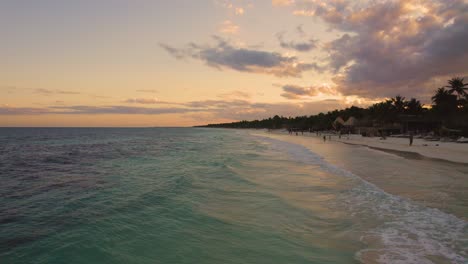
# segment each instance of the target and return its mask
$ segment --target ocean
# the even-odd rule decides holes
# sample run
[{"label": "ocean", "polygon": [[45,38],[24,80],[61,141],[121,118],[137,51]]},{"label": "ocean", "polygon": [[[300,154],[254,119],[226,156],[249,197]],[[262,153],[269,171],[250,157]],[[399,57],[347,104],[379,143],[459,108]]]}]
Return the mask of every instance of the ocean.
[{"label": "ocean", "polygon": [[[0,128],[0,263],[279,263],[468,263],[468,192],[466,188],[467,165],[410,159],[354,146],[336,145],[329,147],[317,140],[316,150],[263,135],[268,133],[235,130],[192,128]],[[439,195],[432,200],[427,198],[434,193]]]}]

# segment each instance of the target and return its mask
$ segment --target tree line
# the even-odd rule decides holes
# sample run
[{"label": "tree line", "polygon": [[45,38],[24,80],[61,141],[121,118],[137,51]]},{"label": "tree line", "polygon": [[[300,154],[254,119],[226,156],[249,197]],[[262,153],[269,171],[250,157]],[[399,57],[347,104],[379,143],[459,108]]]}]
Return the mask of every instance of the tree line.
[{"label": "tree line", "polygon": [[327,130],[332,129],[333,122],[337,117],[341,117],[345,120],[352,116],[359,120],[361,125],[371,126],[376,123],[381,124],[396,123],[401,122],[406,118],[411,117],[430,122],[438,122],[442,127],[461,130],[463,135],[468,135],[468,83],[465,83],[463,78],[457,77],[448,80],[448,85],[438,88],[432,98],[432,104],[424,108],[420,101],[415,98],[407,99],[400,95],[372,105],[366,108],[352,106],[346,109],[330,111],[308,116],[286,117],[277,115],[263,120],[242,121],[229,123],[209,124],[202,127],[233,128],[265,128],[269,129],[290,128],[305,130]]}]

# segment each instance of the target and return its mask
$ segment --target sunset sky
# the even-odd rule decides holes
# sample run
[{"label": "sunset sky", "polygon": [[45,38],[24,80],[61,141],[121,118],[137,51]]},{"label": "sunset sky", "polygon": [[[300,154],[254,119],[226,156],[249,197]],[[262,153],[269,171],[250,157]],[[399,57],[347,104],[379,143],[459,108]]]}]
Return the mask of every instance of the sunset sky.
[{"label": "sunset sky", "polygon": [[403,0],[399,1],[289,0],[258,1],[194,0],[155,1],[143,0],[6,0],[0,2],[0,126],[183,126],[264,118],[277,114],[286,116],[307,115],[353,105],[365,106],[378,100],[400,94],[408,98],[416,97],[426,103],[435,89],[454,76],[465,76],[468,72],[468,2],[461,0]]}]

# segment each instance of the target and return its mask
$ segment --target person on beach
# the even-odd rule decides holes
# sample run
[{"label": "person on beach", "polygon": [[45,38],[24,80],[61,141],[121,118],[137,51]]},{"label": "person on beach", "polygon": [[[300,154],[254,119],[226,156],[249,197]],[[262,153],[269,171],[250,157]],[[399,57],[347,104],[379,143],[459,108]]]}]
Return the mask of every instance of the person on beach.
[{"label": "person on beach", "polygon": [[326,136],[324,134],[323,139],[323,141],[326,142]]},{"label": "person on beach", "polygon": [[409,146],[412,146],[413,142],[413,134],[414,133],[410,132],[409,139]]}]

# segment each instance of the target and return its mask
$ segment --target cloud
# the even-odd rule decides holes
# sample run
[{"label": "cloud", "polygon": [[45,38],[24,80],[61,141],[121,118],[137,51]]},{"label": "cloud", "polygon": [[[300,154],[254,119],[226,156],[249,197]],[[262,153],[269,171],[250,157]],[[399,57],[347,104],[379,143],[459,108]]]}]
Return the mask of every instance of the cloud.
[{"label": "cloud", "polygon": [[340,38],[324,45],[325,50],[329,55],[329,67],[335,72],[334,81],[344,95],[356,95],[371,98],[393,96],[399,93],[411,96],[426,94],[434,89],[434,80],[445,79],[451,76],[464,75],[468,70],[468,50],[465,45],[468,41],[468,2],[461,0],[444,1],[440,0],[407,0],[353,1],[332,0],[328,1],[297,1],[294,5],[294,15],[309,16],[322,19],[332,29],[343,33]]},{"label": "cloud", "polygon": [[236,7],[235,10],[235,14],[238,15],[243,15],[245,11],[244,8],[240,7]]},{"label": "cloud", "polygon": [[226,34],[236,34],[240,31],[239,30],[240,27],[229,20],[225,20],[220,26],[219,28],[219,32]]},{"label": "cloud", "polygon": [[136,92],[147,93],[158,93],[158,91],[153,89],[138,89],[140,90],[136,90]]},{"label": "cloud", "polygon": [[208,100],[194,101],[183,103],[173,103],[176,107],[138,107],[117,105],[105,106],[73,105],[69,106],[57,105],[41,108],[28,108],[5,106],[0,106],[0,115],[49,115],[53,114],[58,115],[118,115],[122,114],[129,115],[153,115],[176,114],[183,114],[183,116],[192,116],[196,121],[199,115],[205,118],[213,120],[225,119],[226,121],[243,120],[247,119],[250,120],[270,117],[276,114],[286,116],[309,115],[324,111],[328,111],[341,106],[346,106],[345,102],[341,101],[331,101],[327,100],[311,102],[291,103],[260,103],[237,99],[231,99],[229,100]]},{"label": "cloud", "polygon": [[317,42],[319,42],[315,39],[311,39],[304,41],[299,42],[289,41],[285,41],[284,38],[284,33],[277,33],[276,36],[278,40],[280,45],[282,48],[294,50],[300,52],[307,52],[317,47]]},{"label": "cloud", "polygon": [[8,86],[0,86],[0,90],[2,90],[2,92],[7,92],[5,93],[11,94],[17,91],[19,89],[15,86],[10,86],[6,85]]},{"label": "cloud", "polygon": [[269,74],[279,77],[300,77],[304,71],[312,70],[321,71],[323,68],[316,63],[305,63],[300,61],[297,57],[291,56],[285,56],[279,53],[259,50],[234,46],[221,38],[215,36],[216,44],[214,45],[201,46],[196,44],[191,44],[187,49],[177,49],[164,44],[160,44],[168,53],[178,59],[183,59],[187,57],[203,61],[209,66],[222,70],[227,68],[242,72]]},{"label": "cloud", "polygon": [[216,0],[213,2],[219,6],[220,6],[228,10],[234,14],[234,15],[241,16],[245,13],[245,8],[240,5],[242,5],[248,8],[252,8],[253,7],[253,3],[234,3],[234,1],[220,0]]},{"label": "cloud", "polygon": [[236,107],[242,107],[246,106],[250,104],[249,101],[237,99],[232,99],[234,100],[208,100],[194,101],[186,103],[184,105],[191,108],[204,108],[211,109],[215,108],[220,109],[226,109]]},{"label": "cloud", "polygon": [[163,43],[159,43],[159,46],[165,50],[167,52],[174,57],[178,59],[184,59],[190,55],[189,51],[182,49],[178,49],[171,46]]},{"label": "cloud", "polygon": [[38,89],[34,89],[34,92],[38,94],[46,95],[59,94],[64,94],[73,95],[80,94],[80,92],[71,91],[63,90],[53,90],[49,89],[37,88]]},{"label": "cloud", "polygon": [[242,98],[246,99],[251,98],[251,94],[250,94],[246,92],[240,91],[233,91],[229,92],[221,94],[218,95],[219,98],[228,99],[238,98]]},{"label": "cloud", "polygon": [[305,37],[306,35],[306,34],[303,29],[303,25],[299,25],[296,27],[296,31],[300,37]]},{"label": "cloud", "polygon": [[90,97],[94,98],[105,99],[111,98],[113,97],[100,95],[93,94],[89,94]]},{"label": "cloud", "polygon": [[296,85],[283,85],[282,88],[284,92],[280,95],[288,99],[304,99],[308,97],[312,97],[320,94],[329,95],[338,95],[338,93],[335,89],[335,88],[328,85],[314,86],[305,87]]},{"label": "cloud", "polygon": [[294,2],[294,0],[272,0],[272,5],[275,6],[289,6],[293,4]]},{"label": "cloud", "polygon": [[156,104],[160,102],[159,99],[155,98],[128,98],[130,99],[126,99],[124,102],[128,103],[145,104]]},{"label": "cloud", "polygon": [[0,115],[48,115],[52,114],[69,115],[79,115],[77,114],[85,115],[108,114],[132,114],[153,115],[168,114],[183,113],[205,111],[211,111],[207,108],[203,108],[202,106],[196,108],[174,107],[161,107],[155,108],[143,107],[121,106],[123,105],[109,106],[91,106],[83,105],[61,106],[52,106],[41,108],[19,107],[4,105],[0,107]]},{"label": "cloud", "polygon": [[301,116],[315,114],[321,112],[326,112],[338,108],[347,106],[344,102],[323,100],[323,101],[292,103],[253,103],[240,107],[236,107],[225,109],[219,109],[215,112],[212,112],[213,117],[230,119],[231,120],[250,120],[267,118],[275,115],[286,116]]},{"label": "cloud", "polygon": [[52,112],[49,109],[45,108],[41,108],[21,107],[13,107],[6,105],[2,106],[0,106],[0,115],[31,115],[48,114]]},{"label": "cloud", "polygon": [[80,105],[76,106],[55,106],[50,108],[56,110],[55,114],[136,114],[153,115],[166,114],[181,113],[201,111],[204,109],[191,109],[175,107],[159,108],[134,107],[126,106],[91,106]]}]

